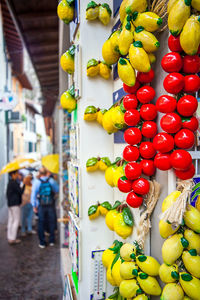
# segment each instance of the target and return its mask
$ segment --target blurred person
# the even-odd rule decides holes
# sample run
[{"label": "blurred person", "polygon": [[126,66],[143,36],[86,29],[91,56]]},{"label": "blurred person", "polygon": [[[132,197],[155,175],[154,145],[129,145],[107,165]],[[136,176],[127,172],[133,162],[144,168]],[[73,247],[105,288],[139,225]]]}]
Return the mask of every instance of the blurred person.
[{"label": "blurred person", "polygon": [[54,233],[55,225],[55,213],[54,194],[58,193],[59,189],[58,185],[54,179],[48,177],[47,171],[43,166],[40,170],[41,175],[39,179],[35,179],[32,187],[31,200],[33,207],[34,212],[37,213],[38,211],[38,225],[39,247],[44,249],[46,245],[44,232],[45,228],[45,220],[47,220],[49,232],[50,233],[49,240],[49,245],[54,247],[55,239]]},{"label": "blurred person", "polygon": [[[54,211],[55,219],[54,223],[55,229],[54,228],[56,234],[57,232],[57,219],[56,204],[56,196],[57,195],[53,194],[54,200]],[[57,183],[57,176],[54,175],[56,174],[51,173],[48,169],[47,171],[47,175],[49,178],[53,178]],[[49,233],[48,222],[45,222],[45,231],[47,234],[48,235]]]},{"label": "blurred person", "polygon": [[31,203],[31,199],[32,183],[32,178],[33,180],[32,174],[30,174],[25,177],[23,182],[24,182],[25,187],[24,192],[22,196],[22,205],[21,203],[22,210],[21,208],[22,214],[22,221],[21,234],[22,236],[26,236],[26,225],[27,227],[27,233],[30,234],[34,234],[37,232],[32,229],[33,210],[33,207]]},{"label": "blurred person", "polygon": [[22,195],[24,191],[24,185],[21,189],[18,179],[18,171],[14,171],[9,173],[10,176],[9,181],[7,187],[7,193],[6,191],[7,196],[8,206],[8,218],[7,235],[8,243],[11,244],[17,244],[21,242],[21,240],[17,238],[17,233],[20,221],[20,206],[22,202]]}]

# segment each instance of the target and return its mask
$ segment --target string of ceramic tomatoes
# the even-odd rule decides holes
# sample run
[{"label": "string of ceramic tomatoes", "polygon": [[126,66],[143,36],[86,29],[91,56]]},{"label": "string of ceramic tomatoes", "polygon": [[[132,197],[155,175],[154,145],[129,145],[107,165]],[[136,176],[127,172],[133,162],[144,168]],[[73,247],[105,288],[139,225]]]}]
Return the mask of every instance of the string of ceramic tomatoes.
[{"label": "string of ceramic tomatoes", "polygon": [[[177,99],[169,95],[163,95],[158,98],[155,105],[150,103],[155,97],[155,91],[152,87],[148,85],[154,78],[154,72],[152,69],[147,73],[138,72],[136,83],[132,88],[123,83],[124,91],[129,94],[123,98],[124,116],[125,123],[130,126],[124,133],[124,139],[128,145],[124,148],[123,157],[127,163],[124,169],[125,175],[118,180],[118,187],[121,192],[127,193],[126,202],[132,207],[136,208],[142,205],[144,196],[149,192],[149,183],[147,179],[141,177],[142,175],[153,176],[157,168],[163,171],[173,168],[177,177],[184,180],[194,177],[195,169],[192,163],[192,157],[186,150],[193,147],[195,140],[194,132],[198,129],[198,121],[194,114],[196,111],[198,103],[196,98],[192,95],[186,95],[183,93],[194,93],[198,91],[200,87],[200,80],[197,74],[200,68],[200,59],[198,55],[191,56],[183,54],[178,37],[170,36],[168,41],[170,52],[163,57],[161,65],[164,70],[169,73],[166,77],[163,84],[166,91],[174,95],[177,95]],[[157,133],[157,125],[155,121],[157,115],[157,111],[163,113],[160,123],[163,132]]]},{"label": "string of ceramic tomatoes", "polygon": [[198,102],[194,94],[200,90],[200,77],[196,74],[200,69],[200,59],[198,54],[191,56],[185,54],[181,47],[179,36],[177,37],[170,35],[168,42],[168,47],[172,52],[168,53],[162,58],[161,65],[165,72],[169,73],[164,80],[163,85],[166,92],[171,94],[174,96],[163,95],[158,98],[156,102],[157,111],[164,113],[159,123],[164,133],[161,133],[168,142],[168,149],[162,149],[161,145],[157,143],[157,138],[155,137],[153,142],[156,150],[161,152],[158,159],[155,162],[156,167],[162,170],[168,170],[173,168],[177,177],[183,180],[191,179],[195,173],[195,168],[192,162],[192,158],[190,154],[187,150],[193,148],[195,141],[195,137],[194,133],[198,128],[198,120],[194,115],[198,106]]}]

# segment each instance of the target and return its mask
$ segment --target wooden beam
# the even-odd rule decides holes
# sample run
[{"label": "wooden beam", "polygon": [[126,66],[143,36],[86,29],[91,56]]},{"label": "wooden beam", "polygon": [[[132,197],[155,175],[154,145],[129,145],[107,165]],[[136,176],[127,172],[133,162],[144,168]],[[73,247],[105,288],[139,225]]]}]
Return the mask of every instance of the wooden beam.
[{"label": "wooden beam", "polygon": [[29,49],[31,47],[35,49],[42,47],[51,46],[58,46],[58,39],[54,40],[53,41],[51,40],[47,41],[37,42],[32,43],[28,41],[28,45]]},{"label": "wooden beam", "polygon": [[52,69],[57,68],[58,70],[59,67],[57,62],[53,63],[55,62],[51,63],[47,63],[40,65],[42,64],[35,65],[37,72],[41,71],[39,70],[45,70],[50,69],[54,68]]},{"label": "wooden beam", "polygon": [[[38,37],[38,33],[39,35],[41,32],[41,28],[37,28],[39,29],[31,29],[25,30],[24,34],[27,35],[34,37]],[[49,28],[47,27],[48,28],[43,28],[42,31],[42,34],[52,34],[57,33],[58,35],[58,28],[56,27]]]},{"label": "wooden beam", "polygon": [[55,74],[56,72],[56,75],[59,71],[59,69],[57,68],[53,69],[48,70],[50,71],[44,70],[38,70],[37,72],[39,76],[40,73],[42,77],[43,74]]},{"label": "wooden beam", "polygon": [[32,53],[31,57],[32,55],[33,59],[37,58],[46,57],[46,58],[51,57],[49,58],[55,57],[53,58],[58,57],[58,55],[57,51],[53,50],[46,50],[48,51],[43,50],[45,51],[34,53]]},{"label": "wooden beam", "polygon": [[19,14],[16,16],[18,17],[23,21],[34,19],[34,20],[43,19],[43,20],[47,18],[57,18],[56,11],[52,10],[53,11],[49,11],[41,12],[42,11],[34,12],[30,12]]}]

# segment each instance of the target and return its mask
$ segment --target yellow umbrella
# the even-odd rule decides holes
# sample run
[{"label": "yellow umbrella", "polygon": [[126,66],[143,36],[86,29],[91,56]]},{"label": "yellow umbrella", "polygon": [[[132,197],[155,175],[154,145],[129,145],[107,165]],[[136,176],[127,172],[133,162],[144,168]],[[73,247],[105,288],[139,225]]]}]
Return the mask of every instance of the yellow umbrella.
[{"label": "yellow umbrella", "polygon": [[51,155],[44,156],[42,159],[42,165],[48,170],[52,173],[58,174],[59,172],[59,154],[49,154]]},{"label": "yellow umbrella", "polygon": [[35,162],[35,160],[33,159],[17,158],[19,159],[16,159],[9,163],[5,166],[2,169],[0,173],[0,175],[7,173],[8,173],[24,168],[28,167],[31,163]]}]

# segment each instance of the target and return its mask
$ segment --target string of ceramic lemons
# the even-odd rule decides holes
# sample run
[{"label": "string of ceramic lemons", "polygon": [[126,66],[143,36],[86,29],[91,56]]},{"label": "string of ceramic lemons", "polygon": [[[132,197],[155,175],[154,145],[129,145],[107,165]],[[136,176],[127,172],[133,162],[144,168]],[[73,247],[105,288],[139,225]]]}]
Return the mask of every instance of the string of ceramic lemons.
[{"label": "string of ceramic lemons", "polygon": [[[162,292],[163,299],[169,299],[176,295],[177,299],[199,299],[200,283],[200,214],[199,210],[189,204],[187,204],[183,219],[183,223],[176,227],[168,221],[160,220],[159,227],[160,234],[162,238],[166,239],[162,247],[162,251],[163,263],[159,270],[159,275],[162,281],[166,284]],[[183,192],[176,190],[170,194],[163,200],[162,207],[162,213],[164,213],[176,203]],[[186,296],[184,297],[184,292]]]},{"label": "string of ceramic lemons", "polygon": [[87,6],[86,11],[86,19],[90,21],[95,20],[98,18],[102,23],[102,24],[107,25],[109,24],[112,12],[109,5],[107,3],[99,4],[95,3],[97,2],[91,1],[90,1]]},{"label": "string of ceramic lemons", "polygon": [[115,240],[112,246],[104,251],[102,257],[102,262],[104,266],[107,270],[106,274],[108,282],[113,286],[120,287],[114,289],[115,293],[107,299],[118,299],[119,294],[122,298],[119,299],[128,299],[147,300],[149,299],[147,295],[159,296],[162,291],[160,286],[156,278],[159,273],[160,264],[154,257],[145,255],[143,250],[136,241],[132,244],[128,243],[123,244],[122,242]]},{"label": "string of ceramic lemons", "polygon": [[124,83],[130,86],[134,86],[136,81],[135,70],[142,72],[149,72],[151,68],[151,64],[155,61],[155,56],[153,53],[158,49],[160,45],[157,39],[152,32],[153,32],[159,29],[162,23],[162,18],[157,14],[152,11],[147,11],[147,0],[138,1],[140,0],[123,0],[123,1],[120,7],[120,18],[122,25],[120,29],[114,31],[103,45],[102,50],[102,55],[105,62],[109,65],[114,64],[118,62],[118,72],[119,76]]}]

